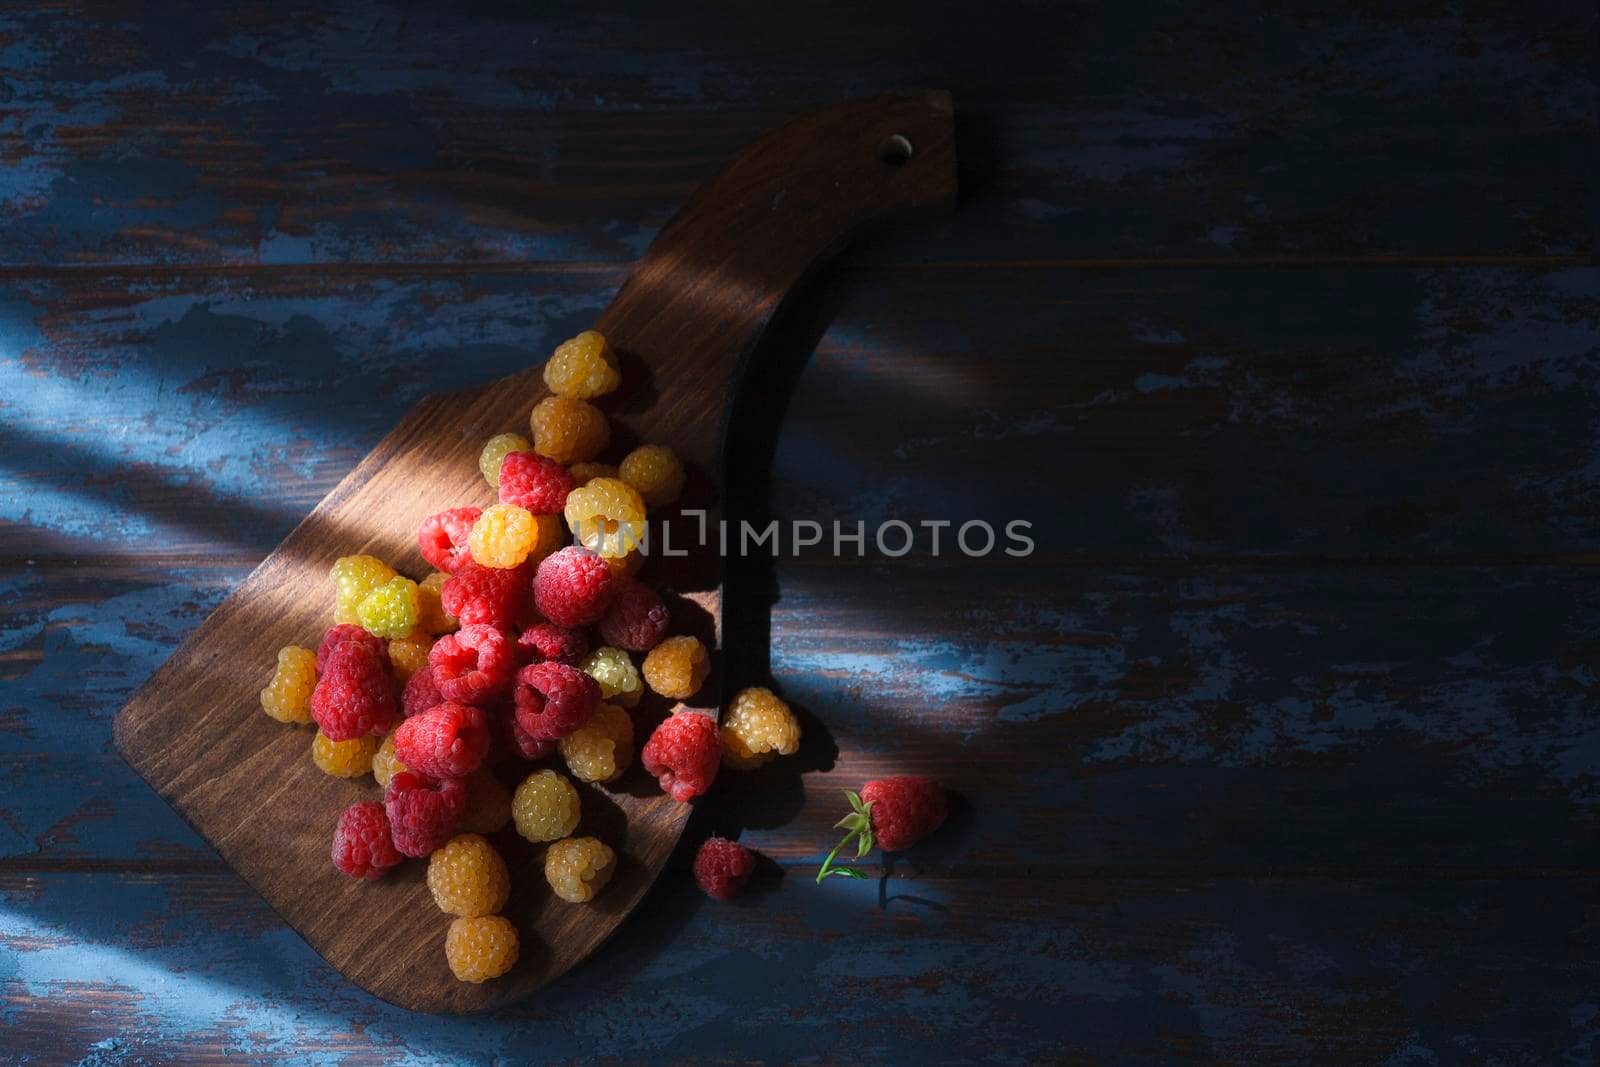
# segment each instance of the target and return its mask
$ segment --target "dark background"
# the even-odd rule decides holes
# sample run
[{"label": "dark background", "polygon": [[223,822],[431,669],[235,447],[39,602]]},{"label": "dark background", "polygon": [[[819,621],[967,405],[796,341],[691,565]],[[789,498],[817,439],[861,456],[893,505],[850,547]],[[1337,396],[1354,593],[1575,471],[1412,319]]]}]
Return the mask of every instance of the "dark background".
[{"label": "dark background", "polygon": [[[1198,4],[537,6],[459,14],[420,5],[209,5],[163,17],[131,7],[21,2],[0,12],[0,1059],[109,1062],[283,1055],[332,1060],[1078,1061],[1587,1062],[1600,1055],[1598,855],[1600,273],[1595,268],[1596,52],[1593,4]],[[756,898],[730,908],[701,898],[679,858],[641,909],[594,959],[518,1010],[471,1021],[411,1016],[361,994],[320,961],[123,765],[110,746],[111,717],[177,644],[417,398],[528,367],[595,318],[657,228],[716,163],[761,130],[812,106],[912,85],[950,88],[959,108],[964,202],[950,219],[893,232],[846,255],[803,304],[738,427],[750,455],[772,457],[746,506],[786,517],[1032,519],[1039,552],[1025,561],[788,559],[760,571],[735,641],[769,654],[776,684],[815,719],[803,755],[746,780],[726,776],[690,828],[735,832],[773,860]],[[966,799],[949,829],[878,882],[811,884],[847,787],[897,769],[938,774]]]}]

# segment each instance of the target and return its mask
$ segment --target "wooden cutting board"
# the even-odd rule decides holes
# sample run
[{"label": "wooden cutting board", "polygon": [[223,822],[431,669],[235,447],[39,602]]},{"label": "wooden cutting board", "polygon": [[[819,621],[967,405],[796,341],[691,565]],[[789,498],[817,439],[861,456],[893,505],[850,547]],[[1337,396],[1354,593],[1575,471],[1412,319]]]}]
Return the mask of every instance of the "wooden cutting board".
[{"label": "wooden cutting board", "polygon": [[[416,578],[428,573],[414,540],[421,519],[446,507],[493,502],[475,464],[483,440],[500,431],[527,432],[528,412],[546,393],[539,370],[547,353],[530,351],[528,371],[475,390],[429,398],[418,404],[192,635],[117,716],[114,737],[123,756],[323,957],[349,979],[386,1001],[421,1012],[469,1012],[503,1005],[529,993],[586,957],[638,903],[672,853],[691,809],[666,798],[637,765],[614,787],[583,787],[582,833],[601,837],[620,854],[616,877],[588,906],[555,899],[542,876],[543,846],[531,846],[507,830],[495,838],[513,872],[513,898],[507,913],[522,935],[522,959],[508,976],[476,987],[453,979],[442,953],[448,917],[435,907],[424,883],[425,862],[409,861],[379,883],[356,882],[335,871],[328,856],[337,813],[356,799],[381,799],[373,779],[339,780],[320,773],[308,758],[314,727],[286,727],[263,715],[257,699],[283,644],[315,645],[331,622],[330,566],[338,556],[370,552]],[[947,93],[928,91],[852,103],[802,118],[754,142],[704,185],[659,234],[597,325],[622,355],[625,385],[605,405],[613,420],[612,462],[637,442],[668,442],[689,464],[692,476],[681,507],[716,510],[727,416],[741,371],[777,308],[805,277],[869,223],[949,209],[955,192],[952,104]],[[713,549],[678,559],[650,558],[642,576],[674,594],[674,631],[696,632],[720,649],[721,567]],[[638,742],[671,707],[646,702],[638,712]],[[720,697],[716,673],[692,703],[715,713]]]}]

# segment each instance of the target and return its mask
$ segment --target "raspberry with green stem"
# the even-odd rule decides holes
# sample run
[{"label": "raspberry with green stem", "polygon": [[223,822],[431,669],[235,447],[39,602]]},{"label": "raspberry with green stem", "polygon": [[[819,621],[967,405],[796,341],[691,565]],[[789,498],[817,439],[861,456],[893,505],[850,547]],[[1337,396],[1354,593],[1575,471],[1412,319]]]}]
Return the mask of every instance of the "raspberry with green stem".
[{"label": "raspberry with green stem", "polygon": [[863,801],[860,795],[850,789],[845,792],[853,811],[836,823],[834,827],[848,830],[844,838],[828,853],[815,881],[820,885],[826,877],[835,876],[859,879],[866,879],[866,875],[855,868],[844,866],[834,867],[833,862],[842,849],[854,839],[856,843],[856,860],[864,859],[874,846],[874,835],[871,822],[872,803]]}]

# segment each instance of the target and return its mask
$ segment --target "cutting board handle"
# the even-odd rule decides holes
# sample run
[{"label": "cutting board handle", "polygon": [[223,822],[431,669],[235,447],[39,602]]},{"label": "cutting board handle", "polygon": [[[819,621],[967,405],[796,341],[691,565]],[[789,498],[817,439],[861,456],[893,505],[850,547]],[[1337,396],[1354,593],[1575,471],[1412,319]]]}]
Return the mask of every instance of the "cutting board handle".
[{"label": "cutting board handle", "polygon": [[[597,324],[615,348],[644,367],[673,365],[689,350],[697,370],[735,390],[745,360],[789,292],[867,226],[909,216],[947,212],[954,206],[956,183],[953,106],[949,92],[928,90],[852,102],[797,119],[750,144],[701,187],[660,232]],[[681,444],[700,462],[715,461],[721,428],[707,425]]]}]

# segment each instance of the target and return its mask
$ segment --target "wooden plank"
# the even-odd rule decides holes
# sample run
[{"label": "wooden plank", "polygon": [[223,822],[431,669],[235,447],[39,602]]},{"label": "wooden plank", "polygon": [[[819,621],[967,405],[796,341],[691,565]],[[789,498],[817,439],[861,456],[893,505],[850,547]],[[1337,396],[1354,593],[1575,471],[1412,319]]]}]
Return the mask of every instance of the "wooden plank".
[{"label": "wooden plank", "polygon": [[1183,3],[1011,5],[970,26],[964,6],[896,3],[773,27],[765,15],[717,10],[472,13],[358,7],[265,21],[245,7],[128,23],[115,11],[77,10],[67,19],[54,2],[7,6],[0,27],[0,220],[7,228],[0,263],[248,263],[585,260],[631,262],[686,193],[742,142],[795,111],[936,79],[953,90],[964,115],[961,144],[973,194],[958,219],[882,256],[900,262],[1079,258],[1584,255],[1594,252],[1595,20],[1590,3],[1544,3],[1536,20],[1514,6],[1431,3],[1367,10],[1356,20],[1338,3],[1196,9]]},{"label": "wooden plank", "polygon": [[897,879],[817,887],[797,875],[768,879],[769,892],[736,908],[709,903],[675,870],[618,937],[560,987],[522,1007],[468,1020],[412,1015],[376,1002],[343,983],[229,875],[0,876],[0,1007],[10,1052],[54,1060],[87,1054],[208,1063],[230,1056],[334,1056],[356,1064],[530,1056],[546,1062],[672,1062],[702,1058],[713,1041],[728,1062],[939,1062],[980,1037],[997,1062],[1295,1062],[1342,1064],[1471,1054],[1493,1062],[1532,1063],[1586,1058],[1597,1036],[1592,1011],[1600,916],[1585,880],[1276,879]]},{"label": "wooden plank", "polygon": [[[777,515],[832,520],[1028,518],[1041,554],[1066,560],[1222,557],[1572,559],[1600,553],[1593,513],[1600,496],[1591,429],[1600,413],[1600,272],[1491,269],[1244,269],[1209,272],[1154,269],[865,273],[834,278],[810,303],[836,314],[817,351],[780,358],[744,401],[739,432],[752,505],[767,491]],[[101,275],[15,279],[0,302],[0,411],[0,555],[38,558],[122,553],[260,558],[425,391],[466,387],[526,368],[597,317],[617,279],[578,272],[528,279],[494,272],[444,278],[306,273],[215,277]]]},{"label": "wooden plank", "polygon": [[[966,798],[961,814],[919,862],[974,871],[1178,868],[1263,871],[1392,867],[1452,869],[1600,866],[1600,726],[1592,716],[1589,672],[1600,631],[1600,592],[1588,567],[1345,567],[1170,563],[1134,569],[940,561],[816,565],[786,560],[775,568],[770,621],[730,615],[731,653],[772,680],[808,717],[802,753],[754,775],[726,775],[698,818],[702,827],[738,833],[780,864],[815,864],[834,840],[844,789],[890,772],[934,773]],[[92,863],[197,863],[210,853],[108,750],[109,718],[221,595],[226,573],[206,587],[142,561],[136,570],[53,571],[29,592],[22,612],[0,615],[0,630],[16,638],[0,713],[0,858],[47,870]],[[270,662],[240,667],[264,685]]]}]

